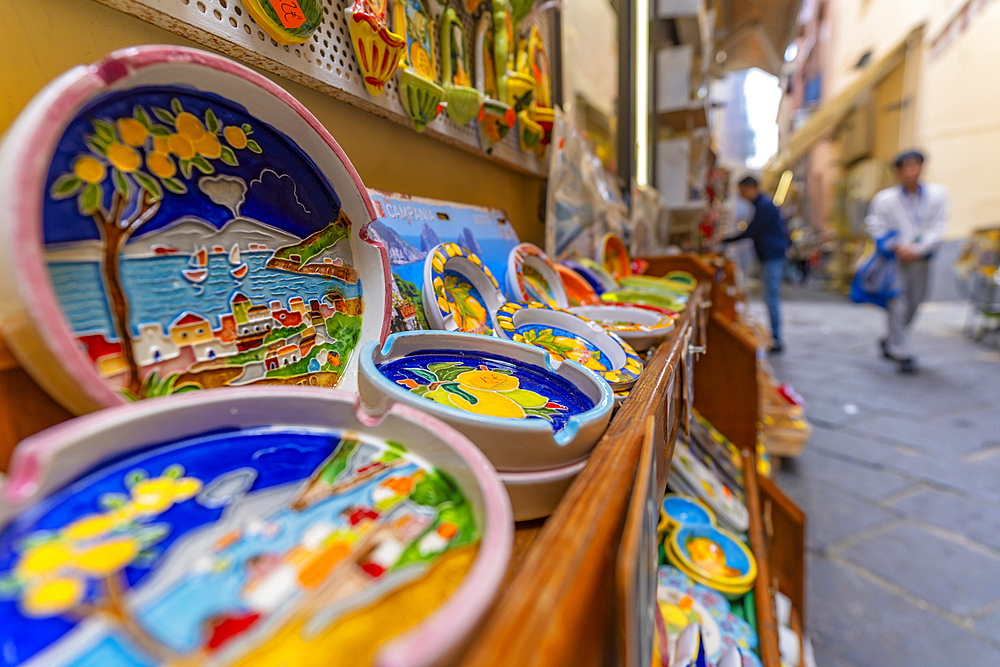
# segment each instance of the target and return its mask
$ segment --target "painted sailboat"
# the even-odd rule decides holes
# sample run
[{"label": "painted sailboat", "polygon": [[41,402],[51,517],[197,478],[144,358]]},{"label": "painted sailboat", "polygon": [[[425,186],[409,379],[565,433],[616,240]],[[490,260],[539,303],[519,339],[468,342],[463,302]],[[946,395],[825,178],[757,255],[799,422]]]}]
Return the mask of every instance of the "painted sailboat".
[{"label": "painted sailboat", "polygon": [[182,275],[189,281],[197,284],[202,282],[208,277],[207,258],[207,250],[203,248],[198,249],[196,248],[189,261],[189,269],[182,270]]},{"label": "painted sailboat", "polygon": [[246,263],[241,261],[241,257],[238,244],[233,246],[229,254],[229,262],[234,268],[230,269],[231,276],[236,279],[241,279],[248,273],[248,267]]}]

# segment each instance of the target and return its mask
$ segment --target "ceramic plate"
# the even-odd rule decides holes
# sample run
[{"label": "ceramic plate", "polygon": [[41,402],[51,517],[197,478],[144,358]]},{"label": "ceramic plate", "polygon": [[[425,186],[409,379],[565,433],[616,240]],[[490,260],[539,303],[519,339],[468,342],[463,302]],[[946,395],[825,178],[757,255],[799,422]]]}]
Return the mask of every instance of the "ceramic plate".
[{"label": "ceramic plate", "polygon": [[545,350],[499,338],[447,332],[410,332],[390,335],[383,347],[371,343],[364,348],[359,378],[359,390],[368,410],[376,416],[394,402],[402,402],[424,410],[457,428],[480,448],[497,468],[504,471],[538,470],[563,466],[586,458],[608,424],[613,402],[611,390],[605,382],[576,363],[556,361]]},{"label": "ceramic plate", "polygon": [[715,514],[702,501],[689,496],[677,494],[667,494],[662,502],[660,515],[661,519],[658,529],[661,533],[684,525],[699,525],[704,524],[715,525]]},{"label": "ceramic plate", "polygon": [[515,247],[508,256],[506,279],[508,293],[513,300],[520,302],[536,301],[552,306],[566,308],[569,304],[567,294],[556,268],[540,248],[530,243],[522,243]]},{"label": "ceramic plate", "polygon": [[570,312],[586,318],[597,323],[607,330],[615,333],[628,343],[638,352],[645,351],[659,342],[674,329],[674,319],[656,312],[626,305],[609,305],[585,306],[570,308]]},{"label": "ceramic plate", "polygon": [[568,266],[561,264],[557,264],[555,268],[560,278],[567,296],[568,303],[572,306],[587,305],[595,303],[600,303],[600,299],[591,284],[578,272]]},{"label": "ceramic plate", "polygon": [[296,387],[228,389],[125,406],[75,420],[25,440],[15,450],[11,474],[1,491],[0,546],[0,634],[7,664],[43,664],[48,667],[225,664],[257,665],[300,664],[310,655],[345,656],[349,664],[434,665],[463,642],[488,607],[504,577],[512,544],[511,510],[504,489],[489,462],[466,438],[434,418],[406,406],[394,406],[377,424],[360,419],[356,394]]},{"label": "ceramic plate", "polygon": [[602,266],[614,279],[619,280],[632,275],[631,262],[627,248],[619,236],[613,233],[606,233],[600,242],[598,250],[599,255],[597,259]]},{"label": "ceramic plate", "polygon": [[684,480],[684,483],[694,491],[694,495],[704,501],[714,512],[722,525],[737,532],[747,531],[749,524],[749,514],[745,505],[699,460],[692,453],[686,444],[678,441],[675,446],[673,461],[671,468],[671,477],[675,473]]},{"label": "ceramic plate", "polygon": [[178,47],[152,46],[120,50],[99,63],[70,70],[38,94],[7,133],[0,151],[0,289],[4,336],[21,362],[43,388],[73,412],[81,413],[143,397],[221,386],[280,384],[355,387],[358,342],[383,339],[388,332],[388,263],[384,248],[369,241],[364,227],[376,216],[364,186],[336,141],[300,103],[268,79],[232,61],[206,52]]},{"label": "ceramic plate", "polygon": [[558,359],[568,359],[579,363],[603,377],[615,390],[628,388],[636,382],[643,368],[643,363],[633,349],[615,334],[604,330],[601,326],[571,312],[549,307],[539,303],[519,304],[508,303],[500,308],[496,316],[497,334],[519,343],[525,343],[542,348]]},{"label": "ceramic plate", "polygon": [[424,311],[430,325],[433,329],[491,335],[494,327],[493,319],[498,308],[506,301],[495,277],[476,254],[455,243],[443,243],[434,247],[427,255],[424,266],[424,281],[422,289]]},{"label": "ceramic plate", "polygon": [[709,524],[690,524],[681,527],[672,533],[669,539],[673,554],[679,557],[684,570],[693,572],[703,579],[732,588],[753,583],[757,573],[756,561],[748,547],[730,532]]}]

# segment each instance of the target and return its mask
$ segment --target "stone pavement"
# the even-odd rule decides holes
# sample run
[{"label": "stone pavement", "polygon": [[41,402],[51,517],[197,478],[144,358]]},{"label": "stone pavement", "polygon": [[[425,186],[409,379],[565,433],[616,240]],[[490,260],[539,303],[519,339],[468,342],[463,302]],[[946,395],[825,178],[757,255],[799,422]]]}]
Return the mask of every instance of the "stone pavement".
[{"label": "stone pavement", "polygon": [[960,334],[966,311],[964,303],[927,304],[920,313],[914,341],[921,373],[903,377],[876,352],[876,340],[882,333],[884,312],[871,306],[858,306],[833,297],[818,294],[786,301],[786,354],[771,358],[778,377],[792,384],[804,397],[815,434],[799,459],[785,463],[777,482],[807,512],[807,625],[815,647],[817,667],[919,666],[934,665],[1000,666],[1000,353],[967,340]]}]

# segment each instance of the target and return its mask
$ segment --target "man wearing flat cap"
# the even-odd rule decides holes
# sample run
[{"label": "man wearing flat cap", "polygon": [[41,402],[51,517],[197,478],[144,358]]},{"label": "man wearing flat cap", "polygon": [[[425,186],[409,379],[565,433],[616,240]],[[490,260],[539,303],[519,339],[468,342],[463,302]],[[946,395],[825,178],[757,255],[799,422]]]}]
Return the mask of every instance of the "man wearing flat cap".
[{"label": "man wearing flat cap", "polygon": [[899,184],[881,191],[875,195],[870,205],[866,221],[870,235],[877,240],[895,232],[886,245],[894,250],[897,261],[897,286],[900,294],[888,302],[888,335],[879,342],[884,357],[898,363],[901,374],[913,374],[916,370],[915,359],[909,343],[909,332],[919,306],[926,297],[933,255],[943,236],[949,214],[949,197],[946,189],[940,185],[919,182],[925,157],[918,151],[907,151],[896,157],[895,165]]}]

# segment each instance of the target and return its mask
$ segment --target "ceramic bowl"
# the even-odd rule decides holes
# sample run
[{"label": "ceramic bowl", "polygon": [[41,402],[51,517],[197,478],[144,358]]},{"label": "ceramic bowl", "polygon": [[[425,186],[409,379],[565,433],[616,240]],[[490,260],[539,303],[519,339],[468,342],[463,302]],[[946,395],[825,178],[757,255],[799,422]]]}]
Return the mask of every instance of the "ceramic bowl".
[{"label": "ceramic bowl", "polygon": [[749,527],[749,513],[747,509],[701,460],[695,457],[686,444],[678,441],[675,445],[670,477],[678,477],[683,486],[690,490],[692,495],[701,499],[714,511],[720,525],[737,532],[745,532]]},{"label": "ceramic bowl", "polygon": [[443,243],[432,248],[425,259],[422,295],[425,314],[431,327],[442,330],[492,335],[496,312],[506,301],[495,277],[476,254],[455,243]]},{"label": "ceramic bowl", "polygon": [[507,303],[500,308],[496,316],[496,330],[498,335],[519,343],[526,343],[544,349],[558,359],[567,359],[580,363],[607,381],[614,390],[629,388],[636,382],[643,368],[643,363],[633,349],[615,334],[607,331],[599,325],[571,312],[546,306],[540,303],[518,304]]},{"label": "ceramic bowl", "polygon": [[685,525],[716,525],[715,516],[711,509],[700,500],[689,496],[677,494],[666,494],[661,505],[660,520],[658,527],[658,532],[663,533],[668,532]]},{"label": "ceramic bowl", "polygon": [[694,289],[686,283],[669,280],[655,277],[638,275],[631,275],[620,279],[619,282],[622,288],[629,289],[635,289],[659,292],[686,298]]},{"label": "ceramic bowl", "polygon": [[606,292],[600,296],[603,301],[653,306],[673,311],[679,313],[685,309],[687,302],[687,297],[669,293],[632,288],[625,288],[617,290]]},{"label": "ceramic bowl", "polygon": [[567,295],[569,305],[573,306],[600,303],[600,299],[592,284],[588,281],[584,275],[566,264],[557,264],[556,269],[559,275]]},{"label": "ceramic bowl", "polygon": [[605,305],[618,306],[627,306],[656,312],[675,319],[679,316],[679,312],[662,307],[645,304],[608,301],[602,301],[601,303]]},{"label": "ceramic bowl", "polygon": [[366,345],[358,386],[366,408],[378,415],[395,401],[417,407],[449,424],[475,442],[497,468],[508,472],[561,467],[585,459],[606,428],[614,401],[608,384],[575,362],[557,361],[542,349],[497,338],[458,333],[428,332],[406,332],[391,335],[383,347]]},{"label": "ceramic bowl", "polygon": [[525,521],[549,516],[556,508],[566,491],[577,476],[586,467],[587,459],[557,468],[533,471],[497,471],[510,496],[515,521]]},{"label": "ceramic bowl", "polygon": [[734,535],[728,531],[709,524],[688,524],[677,529],[669,536],[670,547],[683,565],[683,570],[697,574],[701,578],[729,588],[734,588],[753,583],[757,574],[756,560],[748,547]]},{"label": "ceramic bowl", "polygon": [[523,243],[514,247],[508,255],[506,279],[508,295],[512,301],[523,302],[537,301],[552,306],[566,308],[570,303],[561,278],[555,266],[540,248],[531,243]]},{"label": "ceramic bowl", "polygon": [[[0,307],[3,336],[23,366],[48,393],[75,414],[127,403],[130,397],[153,397],[190,389],[287,383],[355,388],[358,341],[385,340],[391,296],[386,249],[370,241],[365,228],[376,216],[365,187],[339,145],[305,107],[271,80],[231,60],[199,50],[167,45],[123,49],[92,65],[76,67],[55,80],[33,99],[7,132],[0,151]],[[102,262],[107,243],[121,243],[116,263]]]},{"label": "ceramic bowl", "polygon": [[[304,653],[328,649],[345,633],[372,633],[360,662],[394,667],[438,665],[466,641],[504,580],[512,546],[512,515],[506,492],[488,460],[460,433],[430,416],[406,405],[394,405],[375,421],[360,411],[357,394],[296,387],[254,387],[176,396],[115,408],[68,422],[26,439],[14,451],[10,473],[0,490],[0,577],[15,583],[14,600],[0,607],[7,645],[21,660],[35,655],[39,664],[56,665],[106,655],[103,664],[148,664],[149,654],[136,652],[139,641],[163,654],[212,655],[236,662],[266,648],[296,663]],[[100,608],[143,611],[133,627],[89,610]],[[301,637],[295,626],[306,622],[310,639],[280,643],[281,636]],[[104,591],[115,583],[122,588],[127,605]],[[402,631],[384,633],[387,617]],[[444,600],[429,609],[420,600]]]},{"label": "ceramic bowl", "polygon": [[632,275],[631,261],[628,250],[621,238],[613,233],[606,233],[598,245],[598,254],[597,261],[616,281]]},{"label": "ceramic bowl", "polygon": [[570,312],[595,322],[607,330],[617,334],[637,352],[642,352],[662,341],[674,328],[674,319],[653,311],[629,306],[611,305],[603,305],[585,306],[570,308]]}]

